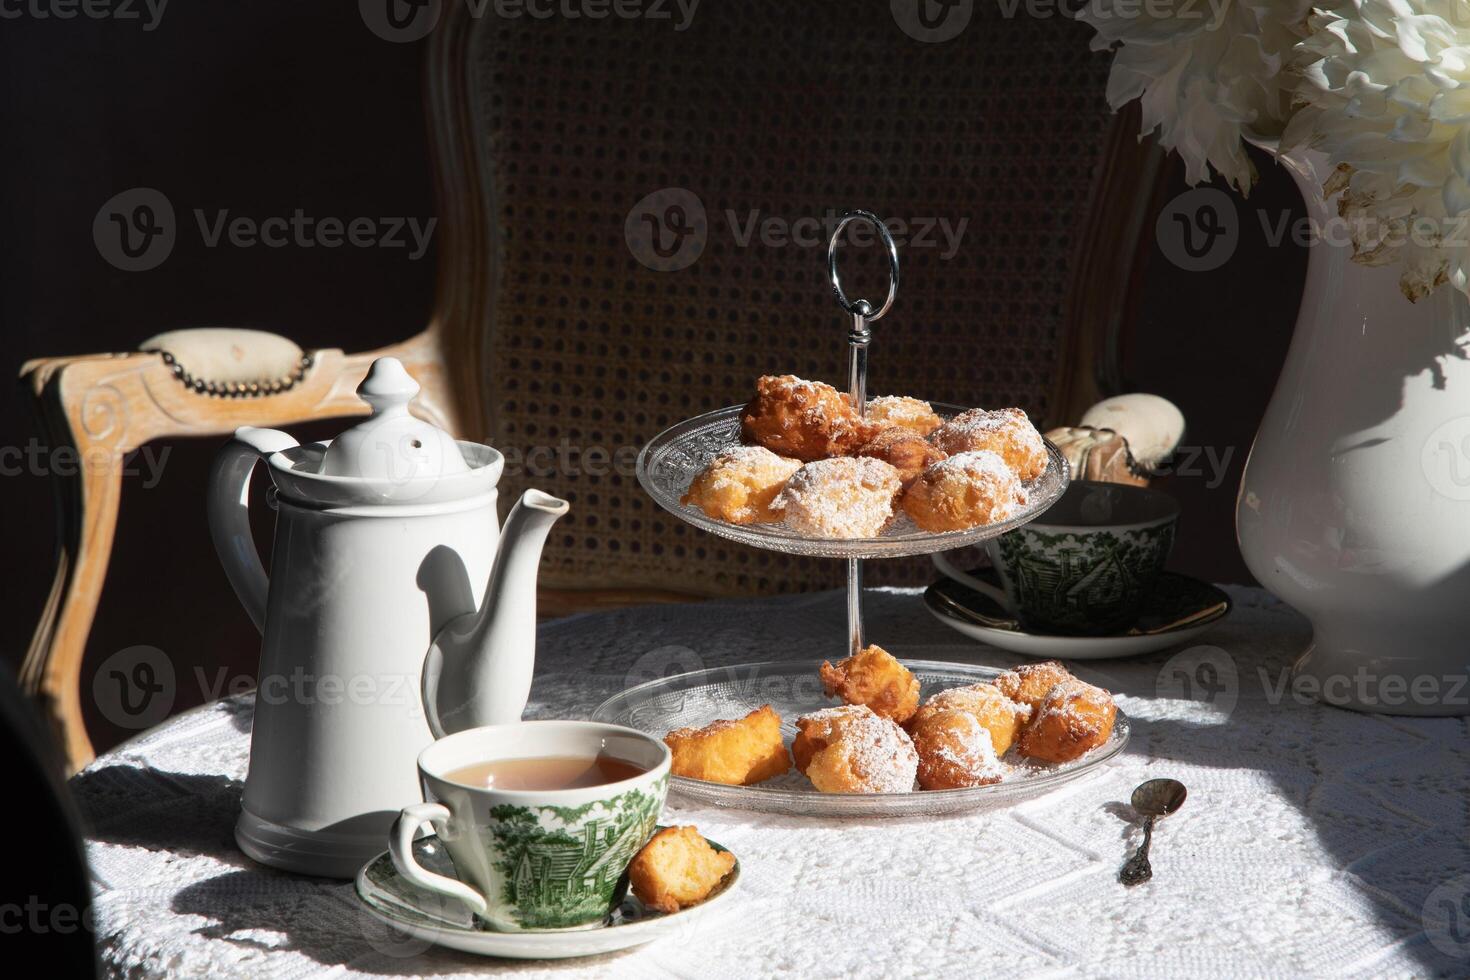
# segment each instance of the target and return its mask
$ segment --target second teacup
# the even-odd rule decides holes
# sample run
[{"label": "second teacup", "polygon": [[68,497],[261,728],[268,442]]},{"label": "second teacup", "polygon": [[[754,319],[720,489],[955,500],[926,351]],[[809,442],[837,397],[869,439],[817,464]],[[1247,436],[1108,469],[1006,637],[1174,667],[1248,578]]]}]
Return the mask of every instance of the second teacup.
[{"label": "second teacup", "polygon": [[992,598],[1033,632],[1079,635],[1101,635],[1118,632],[1133,624],[1166,561],[1173,544],[1179,512],[1177,501],[1161,491],[1116,483],[1073,481],[1061,498],[1035,521],[987,542],[987,552],[1002,581],[1004,591],[958,569],[941,553],[932,557],[941,573]]},{"label": "second teacup", "polygon": [[[603,923],[616,901],[625,869],[653,833],[667,794],[671,753],[661,741],[636,730],[615,725],[574,721],[534,721],[469,729],[438,740],[419,755],[418,767],[426,802],[404,807],[390,835],[390,854],[400,874],[420,887],[461,901],[494,929],[507,931],[593,928]],[[414,860],[413,839],[425,823],[432,826],[455,866],[459,881],[424,869]]]}]

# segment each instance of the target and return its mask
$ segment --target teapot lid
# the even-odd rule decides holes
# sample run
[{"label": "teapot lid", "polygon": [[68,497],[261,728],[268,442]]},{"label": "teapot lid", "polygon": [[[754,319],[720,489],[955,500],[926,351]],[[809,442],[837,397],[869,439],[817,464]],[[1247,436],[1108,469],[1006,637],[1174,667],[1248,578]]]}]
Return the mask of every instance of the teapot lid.
[{"label": "teapot lid", "polygon": [[410,414],[407,407],[421,388],[396,357],[381,357],[374,361],[356,392],[372,409],[371,417],[340,434],[327,448],[318,471],[322,475],[387,481],[397,484],[466,472],[470,469],[457,443],[450,434]]}]

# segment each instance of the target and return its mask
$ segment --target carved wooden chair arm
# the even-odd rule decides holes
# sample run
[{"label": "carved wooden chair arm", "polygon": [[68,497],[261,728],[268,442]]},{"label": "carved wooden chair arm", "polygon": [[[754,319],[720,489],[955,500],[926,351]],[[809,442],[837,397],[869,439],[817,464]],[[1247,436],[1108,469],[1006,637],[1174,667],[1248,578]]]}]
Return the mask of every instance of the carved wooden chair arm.
[{"label": "carved wooden chair arm", "polygon": [[[53,452],[65,447],[77,461],[64,475],[53,472],[57,504],[58,546],[54,581],[19,674],[23,689],[36,700],[55,731],[72,771],[90,761],[94,752],[83,723],[80,692],[82,658],[100,597],[116,529],[125,457],[147,442],[160,438],[226,435],[241,425],[276,426],[363,413],[365,407],[353,393],[374,358],[389,354],[399,357],[423,387],[414,412],[455,433],[463,432],[449,392],[436,332],[432,329],[397,345],[366,353],[347,354],[337,348],[302,352],[280,337],[243,331],[221,331],[213,338],[189,330],[159,336],[170,347],[146,351],[44,358],[25,363],[20,379],[32,394],[43,438]],[[300,358],[284,373],[252,380],[228,370],[229,353],[218,350],[220,342],[269,345],[276,365],[286,351],[295,350]],[[247,367],[259,358],[239,358]]]}]

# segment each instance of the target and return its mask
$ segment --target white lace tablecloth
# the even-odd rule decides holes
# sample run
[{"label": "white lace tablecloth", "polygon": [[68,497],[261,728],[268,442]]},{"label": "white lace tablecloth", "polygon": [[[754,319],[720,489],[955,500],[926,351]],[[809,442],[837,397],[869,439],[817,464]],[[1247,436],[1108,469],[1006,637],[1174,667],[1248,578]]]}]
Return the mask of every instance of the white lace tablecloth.
[{"label": "white lace tablecloth", "polygon": [[[1470,975],[1470,737],[1465,720],[1418,720],[1361,715],[1308,703],[1280,685],[1308,634],[1304,621],[1257,590],[1236,589],[1236,610],[1197,647],[1143,658],[1075,665],[1082,676],[1113,689],[1134,723],[1127,752],[1099,774],[1013,808],[932,818],[829,820],[690,808],[672,799],[665,821],[692,822],[743,857],[743,888],[729,912],[689,932],[621,954],[558,963],[494,961],[422,946],[380,926],[357,907],[351,884],[295,876],[256,866],[236,849],[231,835],[247,761],[250,699],[221,701],[178,718],[100,758],[71,782],[89,824],[97,941],[107,969],[120,976],[448,977],[492,973],[566,977],[941,976],[1385,976]],[[529,717],[585,717],[608,695],[681,664],[691,668],[755,660],[841,656],[845,634],[843,597],[829,593],[775,600],[638,608],[544,623]],[[933,620],[914,592],[878,591],[867,598],[869,636],[902,657],[1010,665],[1015,659],[967,640]],[[1190,788],[1187,805],[1158,828],[1153,882],[1127,891],[1115,871],[1139,832],[1126,803],[1133,785],[1155,775],[1179,778]]]}]

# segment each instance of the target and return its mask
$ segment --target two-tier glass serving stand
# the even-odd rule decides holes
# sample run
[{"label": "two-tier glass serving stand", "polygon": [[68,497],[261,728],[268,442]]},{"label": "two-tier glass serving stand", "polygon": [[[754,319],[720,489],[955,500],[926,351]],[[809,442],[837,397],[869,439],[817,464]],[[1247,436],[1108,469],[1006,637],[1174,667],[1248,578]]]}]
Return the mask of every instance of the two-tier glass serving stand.
[{"label": "two-tier glass serving stand", "polygon": [[[1028,502],[1007,520],[959,531],[935,533],[920,530],[903,513],[878,537],[839,539],[805,536],[782,523],[737,525],[711,518],[698,508],[680,503],[693,479],[717,453],[740,442],[740,416],[744,406],[736,405],[709,412],[676,424],[655,437],[639,454],[636,471],[641,484],[659,505],[701,530],[747,545],[790,554],[846,559],[847,571],[848,649],[854,654],[864,647],[861,600],[862,560],[930,554],[976,544],[1029,522],[1048,508],[1063,493],[1069,478],[1067,463],[1056,448],[1047,442],[1048,464],[1043,474],[1025,484]],[[899,281],[898,250],[884,223],[868,211],[853,211],[843,215],[828,245],[829,276],[838,304],[850,318],[848,337],[848,385],[853,404],[866,413],[868,352],[872,341],[872,325],[889,312],[896,298]],[[890,284],[883,305],[876,309],[865,298],[850,302],[843,289],[837,267],[838,244],[846,225],[858,219],[872,223],[887,252]],[[933,404],[935,411],[945,419],[965,410],[956,406]]]},{"label": "two-tier glass serving stand", "polygon": [[[1027,502],[1009,519],[960,531],[933,533],[920,530],[902,513],[877,537],[836,539],[805,536],[783,523],[737,525],[711,518],[698,508],[680,503],[691,482],[717,453],[741,442],[740,417],[744,406],[734,405],[688,419],[658,434],[639,454],[636,471],[641,484],[660,506],[700,529],[746,545],[791,554],[845,559],[847,570],[848,651],[855,654],[864,647],[861,586],[863,560],[925,555],[979,543],[1027,523],[1045,511],[1063,492],[1069,480],[1068,465],[1056,447],[1047,442],[1048,463],[1044,473],[1025,484]],[[897,294],[900,274],[897,247],[882,221],[866,210],[844,214],[828,243],[828,273],[838,303],[848,318],[848,386],[854,407],[866,413],[868,352],[873,340],[872,325],[890,311]],[[1112,742],[1074,764],[1030,770],[1015,781],[971,789],[865,797],[822,796],[792,780],[739,788],[676,777],[676,789],[714,804],[790,812],[830,811],[861,813],[932,812],[972,805],[981,798],[1011,798],[1024,787],[1036,791],[1088,768],[1117,752],[1127,734],[1127,721],[1121,717]],[[759,676],[768,679],[791,678],[793,686],[809,665],[753,664],[666,679],[620,694],[598,709],[597,717],[663,733],[676,724],[709,722],[689,714],[704,698],[707,711],[744,709],[738,688]],[[838,243],[848,223],[861,220],[871,224],[887,252],[890,287],[879,308],[864,299],[848,300],[837,267]],[[943,687],[974,683],[997,673],[989,668],[910,662],[927,695]],[[964,409],[931,402],[938,415],[948,419]],[[825,707],[794,698],[787,711]],[[771,683],[760,688],[769,696]]]}]

